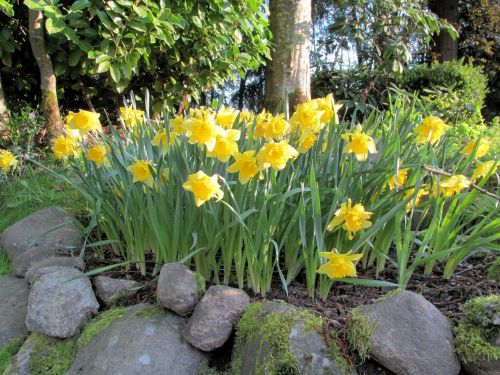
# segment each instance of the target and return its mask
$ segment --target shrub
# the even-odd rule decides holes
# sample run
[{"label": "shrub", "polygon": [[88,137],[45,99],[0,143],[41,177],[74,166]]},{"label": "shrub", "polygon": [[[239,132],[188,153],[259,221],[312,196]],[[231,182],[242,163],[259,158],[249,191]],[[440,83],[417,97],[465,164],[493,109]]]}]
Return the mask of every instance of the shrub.
[{"label": "shrub", "polygon": [[487,128],[481,114],[487,91],[487,78],[482,72],[481,67],[476,67],[471,64],[466,64],[462,60],[449,62],[417,65],[403,74],[402,83],[402,88],[410,92],[416,92],[421,98],[427,112],[438,115],[454,126],[449,133],[454,143],[461,145],[464,138],[475,138],[484,134]]},{"label": "shrub", "polygon": [[[206,279],[227,284],[233,280],[264,295],[277,273],[285,289],[300,273],[305,274],[310,295],[314,296],[316,285],[325,298],[334,280],[374,286],[398,286],[384,281],[356,279],[356,263],[362,258],[363,267],[376,264],[380,271],[388,259],[399,266],[398,284],[404,288],[416,266],[425,265],[428,273],[438,260],[447,260],[446,276],[451,273],[458,262],[477,246],[492,246],[499,237],[500,219],[496,219],[496,211],[479,210],[465,220],[464,213],[479,192],[469,190],[471,173],[480,188],[496,170],[496,161],[480,163],[488,157],[484,140],[468,147],[468,151],[446,159],[445,124],[439,118],[422,116],[405,96],[390,98],[391,106],[387,111],[372,111],[362,125],[337,121],[334,100],[330,96],[301,104],[288,120],[284,115],[239,113],[231,109],[194,109],[185,117],[149,119],[147,111],[122,108],[123,121],[117,129],[111,125],[109,134],[102,133],[98,116],[82,110],[68,120],[70,131],[79,131],[54,140],[53,149],[58,157],[67,159],[69,166],[78,177],[75,181],[60,175],[75,186],[87,200],[94,214],[91,222],[98,224],[117,253],[146,273],[146,256],[152,253],[156,273],[164,262],[189,262]],[[411,228],[412,216],[422,208],[431,214],[432,220],[427,231],[414,232]],[[396,260],[387,255],[392,245],[396,250]],[[429,196],[428,202],[419,205],[422,195]],[[445,178],[442,171],[453,171],[454,175]],[[467,227],[473,220],[474,229]]]}]

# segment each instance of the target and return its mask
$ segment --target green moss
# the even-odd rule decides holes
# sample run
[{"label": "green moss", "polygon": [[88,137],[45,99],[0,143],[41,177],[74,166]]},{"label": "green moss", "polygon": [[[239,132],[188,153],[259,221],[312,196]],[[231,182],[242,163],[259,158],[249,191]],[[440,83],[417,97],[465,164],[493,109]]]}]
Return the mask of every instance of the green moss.
[{"label": "green moss", "polygon": [[201,273],[197,272],[195,272],[193,273],[196,279],[198,287],[198,293],[201,295],[205,293],[206,289],[206,280]]},{"label": "green moss", "polygon": [[[265,311],[262,303],[254,303],[247,310],[238,323],[236,333],[235,349],[232,364],[232,375],[241,374],[241,351],[244,344],[257,339],[261,347],[257,350],[257,355],[264,354],[262,358],[255,358],[255,374],[277,375],[282,374],[292,375],[300,373],[298,361],[294,354],[290,349],[290,341],[289,337],[293,326],[300,320],[304,323],[304,331],[306,335],[315,332],[322,335],[323,319],[306,311],[295,309],[288,311],[278,311],[269,313]],[[332,345],[326,354],[340,367],[348,374],[349,368],[347,362],[336,345]]]},{"label": "green moss", "polygon": [[338,336],[338,334],[335,330],[331,329],[330,332],[330,336],[332,340],[332,345],[328,347],[327,355],[331,358],[334,363],[339,367],[343,374],[351,374],[351,369],[349,363],[343,355],[339,347],[335,344]]},{"label": "green moss", "polygon": [[0,374],[2,374],[5,369],[10,365],[12,359],[18,352],[22,345],[24,340],[24,336],[19,336],[7,342],[0,350]]},{"label": "green moss", "polygon": [[7,275],[11,274],[12,272],[11,265],[8,257],[6,253],[2,247],[0,245],[0,276]]},{"label": "green moss", "polygon": [[350,349],[358,353],[362,361],[364,361],[369,358],[369,353],[371,349],[370,339],[373,333],[375,327],[372,321],[357,308],[351,310],[349,320],[346,327],[346,334]]},{"label": "green moss", "polygon": [[86,345],[100,332],[107,327],[114,321],[129,314],[128,308],[123,307],[117,307],[100,313],[97,317],[90,321],[85,327],[77,341],[77,347],[80,348]]},{"label": "green moss", "polygon": [[34,333],[27,339],[33,343],[32,350],[30,357],[30,367],[32,375],[64,375],[70,367],[73,361],[75,353],[75,339],[60,340],[43,335],[38,333]]},{"label": "green moss", "polygon": [[381,296],[374,301],[375,302],[383,301],[391,297],[396,295],[402,291],[402,289],[398,288],[396,288]]},{"label": "green moss", "polygon": [[161,307],[156,305],[154,306],[149,306],[140,310],[132,315],[139,317],[144,317],[160,315],[165,313],[164,309]]},{"label": "green moss", "polygon": [[478,297],[470,300],[465,304],[463,309],[464,315],[455,330],[455,345],[456,351],[462,361],[466,363],[484,360],[500,360],[500,348],[490,343],[498,333],[498,328],[494,323],[494,319],[500,315],[500,295],[491,295],[486,297]]},{"label": "green moss", "polygon": [[487,268],[486,277],[490,280],[492,280],[500,283],[500,256],[497,256],[495,260],[489,264]]}]

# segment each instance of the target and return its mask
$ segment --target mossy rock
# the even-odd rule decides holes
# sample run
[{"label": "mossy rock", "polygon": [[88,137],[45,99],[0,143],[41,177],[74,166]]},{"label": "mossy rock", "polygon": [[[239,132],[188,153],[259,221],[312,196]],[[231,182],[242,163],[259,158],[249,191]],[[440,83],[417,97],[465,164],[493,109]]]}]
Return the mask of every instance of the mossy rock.
[{"label": "mossy rock", "polygon": [[500,283],[500,256],[497,256],[494,261],[489,264],[486,271],[486,277],[490,280],[496,281],[496,282]]},{"label": "mossy rock", "polygon": [[0,350],[0,374],[2,374],[10,365],[13,359],[20,349],[23,344],[25,338],[24,336],[20,336],[15,338],[8,341]]},{"label": "mossy rock", "polygon": [[237,326],[235,348],[233,352],[232,371],[233,375],[272,375],[327,374],[340,375],[352,373],[345,359],[341,354],[340,350],[334,343],[330,348],[325,343],[322,330],[323,322],[321,318],[306,311],[281,302],[253,303],[246,311]]},{"label": "mossy rock", "polygon": [[348,344],[351,350],[357,352],[362,362],[370,358],[369,353],[372,347],[370,340],[371,337],[375,328],[374,322],[371,321],[368,316],[362,313],[358,307],[350,311],[349,318],[346,328]]},{"label": "mossy rock", "polygon": [[474,374],[500,374],[500,295],[491,295],[484,297],[479,297],[469,300],[464,306],[463,310],[464,314],[455,331],[455,343],[456,351],[468,372]]}]

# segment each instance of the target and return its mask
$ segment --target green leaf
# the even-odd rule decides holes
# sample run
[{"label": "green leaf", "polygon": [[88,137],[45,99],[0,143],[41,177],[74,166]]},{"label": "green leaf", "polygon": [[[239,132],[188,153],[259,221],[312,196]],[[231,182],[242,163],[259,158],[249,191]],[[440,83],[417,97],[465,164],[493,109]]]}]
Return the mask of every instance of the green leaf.
[{"label": "green leaf", "polygon": [[49,34],[56,34],[62,32],[66,27],[65,23],[63,19],[59,19],[49,18],[46,21],[45,26],[48,33]]},{"label": "green leaf", "polygon": [[80,60],[80,59],[82,55],[82,51],[80,50],[74,50],[70,55],[68,59],[68,65],[74,67],[72,66],[76,66]]},{"label": "green leaf", "polygon": [[118,83],[120,81],[121,77],[120,65],[115,63],[111,65],[110,66],[110,73],[111,77],[115,83]]},{"label": "green leaf", "polygon": [[91,1],[89,0],[78,0],[72,3],[70,10],[71,8],[71,11],[76,12],[89,7],[91,6]]}]

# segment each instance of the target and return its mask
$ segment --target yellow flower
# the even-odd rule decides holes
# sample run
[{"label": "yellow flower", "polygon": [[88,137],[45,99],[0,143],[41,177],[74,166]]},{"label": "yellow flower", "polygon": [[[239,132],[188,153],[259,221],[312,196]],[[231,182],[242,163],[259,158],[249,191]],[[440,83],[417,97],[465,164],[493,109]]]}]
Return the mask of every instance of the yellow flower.
[{"label": "yellow flower", "polygon": [[65,131],[72,137],[76,139],[80,139],[81,137],[80,131],[77,129],[72,129],[70,128],[70,124],[75,114],[75,113],[71,111],[67,113],[65,124]]},{"label": "yellow flower", "polygon": [[246,124],[248,124],[252,122],[254,115],[253,113],[247,110],[244,110],[240,112],[240,121],[241,121]]},{"label": "yellow flower", "polygon": [[151,188],[153,187],[154,183],[153,177],[151,173],[150,166],[150,161],[139,160],[127,167],[128,171],[132,172],[133,176],[133,182],[142,182]]},{"label": "yellow flower", "polygon": [[[419,204],[422,197],[429,194],[429,192],[423,188],[422,188],[418,190],[418,191],[415,198],[409,201],[406,206],[406,212],[410,211],[413,207],[417,207]],[[408,198],[414,194],[415,190],[413,187],[412,189],[410,189],[405,192],[404,199]]]},{"label": "yellow flower", "polygon": [[[496,163],[496,161],[492,160],[490,161],[482,162],[478,162],[476,168],[473,172],[471,179],[472,181],[476,181],[482,177],[486,176]],[[496,166],[495,169],[496,171]]]},{"label": "yellow flower", "polygon": [[69,129],[74,130],[78,130],[82,136],[86,135],[89,132],[97,131],[101,131],[102,129],[99,119],[100,114],[93,112],[83,110],[79,110],[79,112],[73,115],[70,120],[68,125]]},{"label": "yellow flower", "polygon": [[468,188],[471,183],[465,176],[461,175],[454,175],[449,177],[444,177],[438,185],[437,182],[434,186],[434,192],[437,196],[438,186],[440,191],[444,197],[450,197],[461,192],[464,188]]},{"label": "yellow flower", "polygon": [[181,115],[175,115],[173,119],[171,119],[169,123],[171,128],[172,128],[173,132],[180,134],[184,133],[185,131],[184,125],[185,121],[184,117]]},{"label": "yellow flower", "polygon": [[422,124],[415,128],[415,132],[417,135],[416,143],[420,144],[428,142],[434,144],[439,141],[446,131],[449,126],[444,123],[444,121],[437,117],[432,116],[424,117]]},{"label": "yellow flower", "polygon": [[287,161],[298,156],[298,152],[293,147],[289,145],[287,140],[284,140],[278,143],[271,142],[264,145],[259,151],[257,155],[257,159],[258,165],[260,170],[266,169],[272,167],[277,170],[281,170],[285,168]]},{"label": "yellow flower", "polygon": [[143,121],[144,111],[140,110],[134,109],[132,105],[128,106],[130,107],[120,107],[120,112],[126,126],[133,128],[137,126],[138,124],[142,124]]},{"label": "yellow flower", "polygon": [[310,102],[301,103],[297,105],[295,112],[290,119],[290,123],[292,127],[292,131],[296,132],[298,128],[301,132],[309,132],[318,133],[321,129],[322,124],[321,119],[323,112],[318,110],[317,102],[313,101],[308,101]]},{"label": "yellow flower", "polygon": [[356,125],[354,133],[346,133],[341,135],[342,139],[346,140],[348,142],[343,152],[350,153],[354,153],[357,160],[362,161],[366,160],[368,156],[368,152],[372,154],[377,153],[376,147],[373,138],[367,135],[362,132],[362,125]]},{"label": "yellow flower", "polygon": [[221,133],[222,128],[216,125],[213,115],[205,114],[199,117],[193,117],[187,120],[186,121],[184,126],[189,143],[192,144],[205,145],[208,151],[212,151],[215,146],[217,135]]},{"label": "yellow flower", "polygon": [[196,206],[199,207],[211,198],[215,197],[220,201],[223,197],[223,193],[218,182],[217,175],[208,176],[201,170],[197,172],[188,176],[188,180],[183,184],[183,188],[188,191],[192,192],[194,194],[195,202]]},{"label": "yellow flower", "polygon": [[89,149],[86,155],[88,159],[94,162],[99,169],[103,164],[107,167],[111,166],[110,165],[109,162],[106,157],[107,152],[105,146],[101,145],[96,146]]},{"label": "yellow flower", "polygon": [[9,151],[0,149],[0,169],[4,172],[6,172],[12,167],[14,170],[17,165],[17,160],[13,154]]},{"label": "yellow flower", "polygon": [[289,124],[285,119],[283,114],[279,114],[278,116],[270,118],[265,129],[265,133],[264,135],[266,139],[281,138],[285,136],[288,132],[290,128]]},{"label": "yellow flower", "polygon": [[240,138],[240,130],[236,129],[229,129],[227,130],[222,130],[221,134],[217,135],[215,145],[212,151],[207,152],[207,156],[211,157],[215,157],[222,162],[228,162],[229,158],[238,152],[238,146],[237,142]]},{"label": "yellow flower", "polygon": [[71,156],[75,156],[79,151],[79,149],[76,141],[74,137],[68,136],[60,136],[57,138],[52,140],[53,143],[52,150],[57,159],[64,159]]},{"label": "yellow flower", "polygon": [[241,184],[245,184],[253,177],[258,174],[259,170],[257,164],[254,150],[251,150],[241,153],[234,154],[235,162],[225,170],[229,173],[235,173],[239,172],[239,180]]},{"label": "yellow flower", "polygon": [[[166,154],[168,150],[167,141],[167,134],[166,130],[161,130],[156,134],[151,142],[152,145],[161,148],[163,154]],[[170,145],[174,144],[175,141],[179,134],[175,132],[171,131],[169,133],[169,143]]]},{"label": "yellow flower", "polygon": [[254,137],[264,137],[266,134],[266,130],[269,123],[273,118],[272,114],[263,110],[262,112],[257,115],[255,128],[254,133]]},{"label": "yellow flower", "polygon": [[359,203],[352,206],[352,202],[349,197],[347,204],[343,203],[340,208],[335,212],[335,216],[329,224],[328,223],[327,230],[332,232],[337,225],[343,224],[342,228],[349,232],[349,239],[352,239],[355,233],[365,228],[369,228],[372,224],[369,220],[373,213],[371,212],[365,211],[363,205]]},{"label": "yellow flower", "polygon": [[301,153],[305,153],[314,146],[315,143],[317,139],[317,136],[312,132],[306,132],[301,134],[299,138],[298,152]]},{"label": "yellow flower", "polygon": [[[399,169],[397,176],[397,184],[398,188],[402,188],[400,187],[405,183],[407,179],[408,169]],[[396,176],[393,175],[388,181],[387,183],[390,187],[391,192],[395,189],[396,185]]]},{"label": "yellow flower", "polygon": [[216,115],[216,116],[215,120],[217,124],[226,129],[228,129],[232,128],[237,116],[238,116],[238,112],[231,108],[223,108],[219,110],[219,111]]},{"label": "yellow flower", "polygon": [[[475,155],[477,157],[481,157],[485,155],[486,155],[489,150],[491,142],[489,138],[482,138],[477,149],[477,151]],[[474,150],[476,146],[477,142],[477,139],[473,141],[469,142],[464,148],[461,153],[464,155],[468,155],[472,153]]]},{"label": "yellow flower", "polygon": [[321,265],[319,269],[315,272],[322,274],[325,274],[331,278],[357,277],[356,268],[356,263],[362,258],[363,254],[355,254],[353,255],[349,252],[345,254],[339,254],[335,249],[331,252],[320,252],[319,255],[324,258],[328,259],[328,262]]},{"label": "yellow flower", "polygon": [[335,118],[335,123],[338,124],[339,120],[337,112],[344,105],[340,104],[335,104],[335,102],[332,94],[328,94],[325,98],[320,98],[313,100],[316,103],[318,111],[321,111],[322,113],[320,120],[323,123],[327,123],[333,118]]}]

